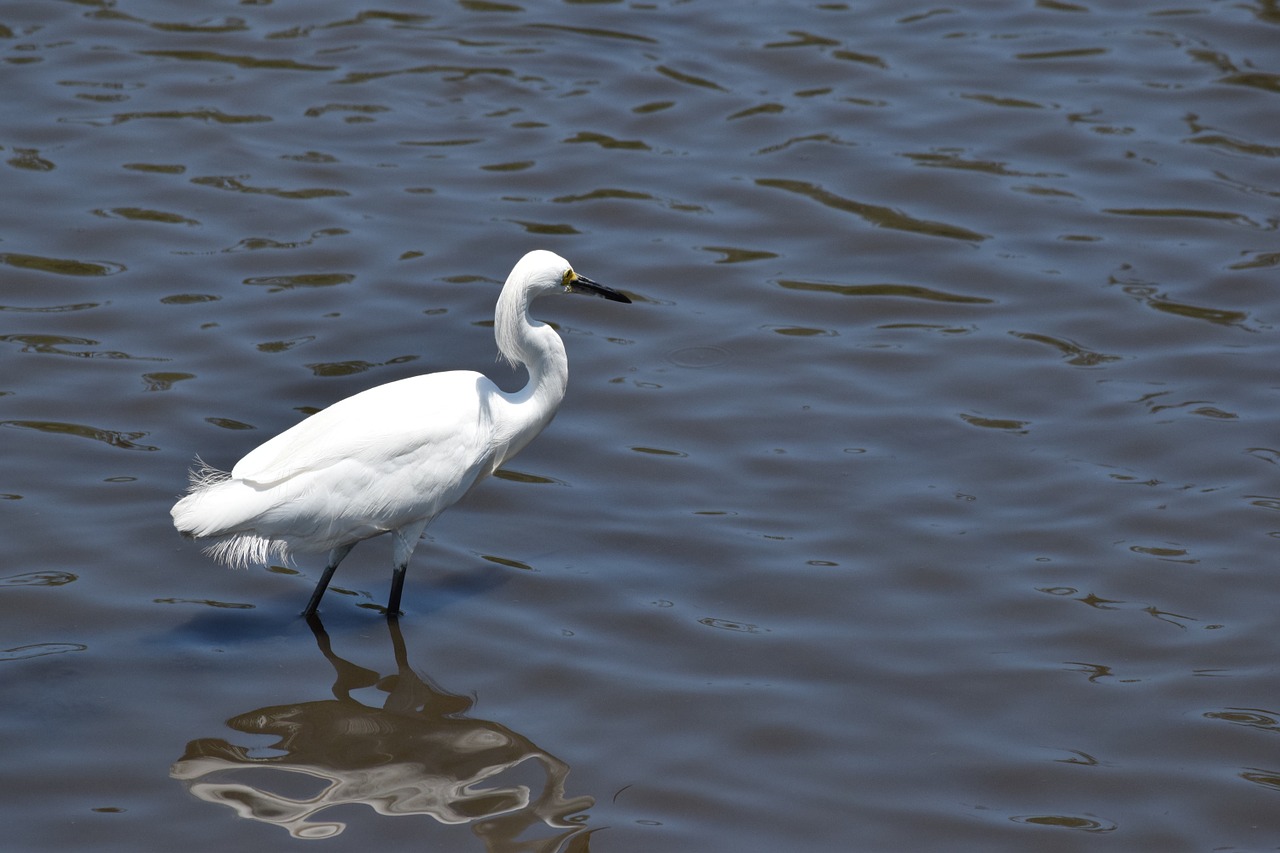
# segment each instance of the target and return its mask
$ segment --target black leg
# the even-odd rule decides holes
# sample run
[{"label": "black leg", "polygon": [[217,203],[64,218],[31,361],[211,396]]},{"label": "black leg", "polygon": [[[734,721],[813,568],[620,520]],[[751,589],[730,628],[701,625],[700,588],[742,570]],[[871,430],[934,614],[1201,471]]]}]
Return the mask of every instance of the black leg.
[{"label": "black leg", "polygon": [[338,565],[354,546],[354,542],[333,549],[330,553],[328,563],[325,568],[302,615],[307,618],[314,615],[325,592],[336,570]]},{"label": "black leg", "polygon": [[418,541],[430,519],[424,519],[393,532],[393,575],[390,594],[387,607],[387,615],[390,619],[401,615],[400,606],[402,592],[407,566]]},{"label": "black leg", "polygon": [[387,607],[387,618],[393,618],[402,615],[400,609],[401,596],[407,568],[407,564],[400,564],[394,568],[390,594]]}]

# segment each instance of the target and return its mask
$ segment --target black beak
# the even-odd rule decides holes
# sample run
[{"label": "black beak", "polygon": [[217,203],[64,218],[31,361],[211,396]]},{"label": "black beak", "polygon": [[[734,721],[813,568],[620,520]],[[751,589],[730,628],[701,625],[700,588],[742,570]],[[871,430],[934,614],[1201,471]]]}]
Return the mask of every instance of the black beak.
[{"label": "black beak", "polygon": [[621,292],[599,284],[587,278],[575,273],[572,281],[567,287],[569,292],[590,294],[610,300],[630,304],[631,300]]}]

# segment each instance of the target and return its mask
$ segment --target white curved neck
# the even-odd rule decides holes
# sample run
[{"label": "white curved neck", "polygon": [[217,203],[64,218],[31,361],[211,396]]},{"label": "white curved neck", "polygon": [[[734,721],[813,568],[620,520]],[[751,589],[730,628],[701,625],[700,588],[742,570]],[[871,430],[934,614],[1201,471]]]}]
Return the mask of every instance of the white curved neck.
[{"label": "white curved neck", "polygon": [[495,338],[502,358],[510,364],[524,366],[528,373],[528,380],[522,389],[512,393],[502,392],[501,396],[508,405],[501,419],[501,431],[507,448],[500,455],[497,464],[508,459],[535,437],[551,420],[567,389],[568,375],[567,355],[561,338],[550,326],[529,318],[529,298],[520,292],[509,293],[510,288],[504,288],[495,310]]}]

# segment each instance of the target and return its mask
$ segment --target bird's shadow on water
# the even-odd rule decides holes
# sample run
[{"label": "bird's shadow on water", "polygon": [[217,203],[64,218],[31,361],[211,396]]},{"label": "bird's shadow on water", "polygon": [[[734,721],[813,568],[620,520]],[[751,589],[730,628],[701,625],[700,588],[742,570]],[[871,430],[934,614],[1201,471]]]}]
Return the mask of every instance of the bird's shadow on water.
[{"label": "bird's shadow on water", "polygon": [[[307,583],[301,583],[270,599],[252,604],[235,604],[211,603],[210,607],[176,629],[177,641],[197,645],[215,644],[219,646],[250,645],[280,636],[287,626],[302,626],[305,621],[301,613],[306,597]],[[402,609],[406,618],[426,619],[465,600],[484,595],[509,581],[509,572],[495,566],[480,566],[446,574],[439,572],[415,585],[402,601]],[[340,585],[330,588],[320,613],[331,628],[341,631],[357,627],[366,627],[373,621],[386,617],[386,609],[379,603],[382,589],[355,590]]]},{"label": "bird's shadow on water", "polygon": [[[593,797],[565,795],[569,765],[502,723],[470,717],[473,699],[443,689],[413,667],[397,618],[385,620],[393,666],[370,669],[340,655],[318,616],[304,620],[315,650],[330,664],[329,699],[318,699],[310,686],[263,684],[263,696],[270,704],[237,713],[225,721],[231,738],[210,735],[192,740],[169,771],[196,798],[230,808],[240,817],[276,826],[301,839],[331,838],[342,833],[347,825],[329,813],[330,808],[365,805],[381,816],[426,816],[442,824],[468,825],[488,853],[585,850],[590,831],[585,824]],[[289,690],[304,697],[290,701]]]}]

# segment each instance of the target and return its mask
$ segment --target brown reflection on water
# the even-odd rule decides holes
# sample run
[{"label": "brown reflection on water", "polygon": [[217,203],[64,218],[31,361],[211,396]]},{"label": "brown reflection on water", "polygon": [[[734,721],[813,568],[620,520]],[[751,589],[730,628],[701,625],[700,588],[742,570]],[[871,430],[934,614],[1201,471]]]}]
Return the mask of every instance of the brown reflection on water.
[{"label": "brown reflection on water", "polygon": [[[346,823],[316,819],[334,806],[363,803],[384,816],[427,815],[444,824],[469,824],[488,851],[560,851],[574,838],[586,839],[585,810],[595,805],[592,796],[566,797],[564,789],[569,766],[499,723],[462,717],[473,701],[441,690],[412,669],[397,620],[387,620],[397,671],[385,676],[336,655],[318,617],[309,621],[320,651],[334,668],[333,699],[264,706],[232,717],[226,724],[240,733],[278,737],[269,754],[214,737],[192,740],[170,772],[198,798],[231,807],[239,816],[279,826],[298,839],[330,838],[344,832]],[[545,778],[538,793],[516,778],[500,782],[494,778],[530,761],[541,766]],[[352,693],[370,687],[387,694],[381,708],[364,704]],[[521,837],[542,824],[552,833],[536,841]],[[326,784],[312,795],[300,793],[314,779]],[[527,769],[518,778],[531,778]]]}]

